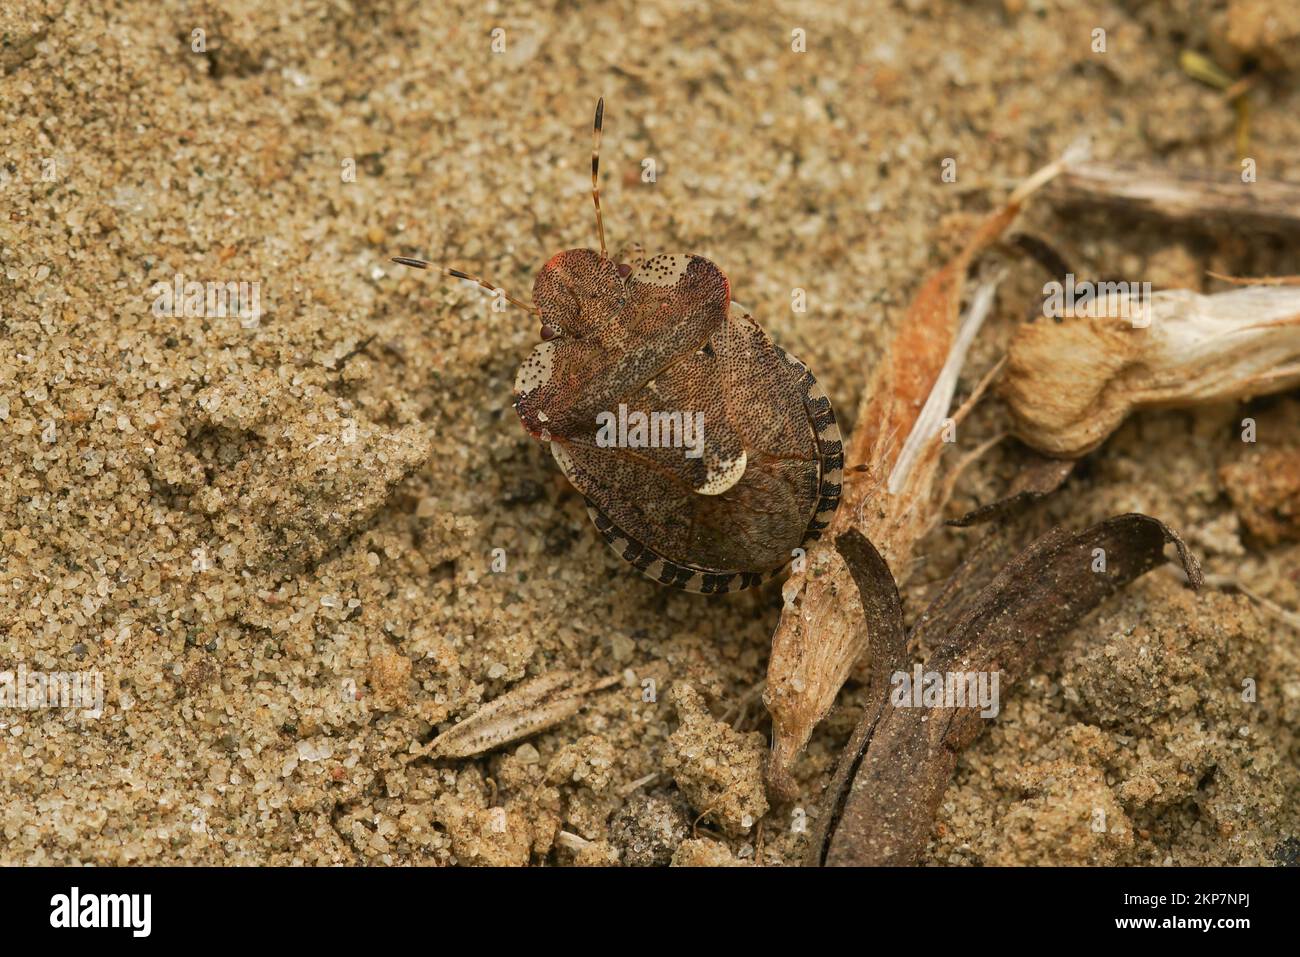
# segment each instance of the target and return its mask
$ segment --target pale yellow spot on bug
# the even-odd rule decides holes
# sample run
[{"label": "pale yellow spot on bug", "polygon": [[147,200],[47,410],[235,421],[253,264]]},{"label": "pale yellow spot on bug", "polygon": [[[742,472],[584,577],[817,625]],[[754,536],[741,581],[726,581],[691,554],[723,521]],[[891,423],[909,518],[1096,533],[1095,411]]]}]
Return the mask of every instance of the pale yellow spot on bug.
[{"label": "pale yellow spot on bug", "polygon": [[559,466],[562,472],[570,482],[576,485],[574,476],[575,470],[574,463],[571,456],[564,447],[557,442],[552,442],[550,446],[553,457]]},{"label": "pale yellow spot on bug", "polygon": [[532,352],[519,367],[514,386],[515,393],[521,396],[527,395],[548,381],[553,373],[555,342],[544,342],[537,345]]},{"label": "pale yellow spot on bug", "polygon": [[698,494],[709,495],[716,495],[721,494],[734,486],[741,478],[746,470],[747,462],[747,453],[743,450],[735,458],[710,463],[705,482],[695,490]]},{"label": "pale yellow spot on bug", "polygon": [[668,288],[675,286],[688,269],[692,256],[684,254],[665,254],[656,256],[648,260],[636,272],[636,280],[641,283],[653,286]]}]

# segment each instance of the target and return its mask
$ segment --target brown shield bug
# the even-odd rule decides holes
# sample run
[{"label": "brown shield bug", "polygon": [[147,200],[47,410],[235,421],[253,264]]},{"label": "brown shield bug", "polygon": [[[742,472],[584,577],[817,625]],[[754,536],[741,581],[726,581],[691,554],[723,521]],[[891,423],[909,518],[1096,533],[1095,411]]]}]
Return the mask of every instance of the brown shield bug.
[{"label": "brown shield bug", "polygon": [[[601,250],[573,249],[555,254],[535,277],[532,307],[479,278],[451,269],[446,274],[474,282],[539,317],[542,341],[517,370],[514,406],[527,432],[547,444],[565,476],[584,497],[589,514],[605,541],[626,561],[659,582],[695,592],[716,593],[755,586],[783,570],[799,548],[818,538],[839,505],[844,451],[831,403],[808,368],[774,343],[753,318],[731,301],[729,280],[712,262],[690,253],[645,257],[636,245],[614,260],[607,256],[598,181],[604,98],[597,103],[593,132],[592,191]],[[397,258],[398,263],[426,269],[427,261]]]}]

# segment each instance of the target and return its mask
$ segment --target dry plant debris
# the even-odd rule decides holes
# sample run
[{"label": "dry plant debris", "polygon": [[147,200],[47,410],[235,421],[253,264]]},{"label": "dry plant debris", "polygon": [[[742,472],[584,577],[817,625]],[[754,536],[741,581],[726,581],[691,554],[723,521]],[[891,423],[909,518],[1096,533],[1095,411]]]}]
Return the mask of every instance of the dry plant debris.
[{"label": "dry plant debris", "polygon": [[857,426],[846,447],[846,478],[841,506],[820,544],[809,553],[804,571],[793,571],[784,588],[785,606],[773,640],[764,701],[772,717],[772,749],[768,769],[768,785],[781,797],[794,792],[789,770],[817,724],[828,712],[851,669],[867,647],[868,636],[851,574],[830,542],[851,528],[861,531],[904,578],[912,548],[936,521],[938,503],[933,493],[942,444],[938,430],[924,436],[903,481],[890,480],[959,341],[959,314],[968,270],[980,254],[997,242],[1019,213],[1026,199],[1061,171],[1064,160],[1038,170],[1014,191],[1007,204],[981,222],[957,256],[924,280],[885,355],[872,372],[861,401]]},{"label": "dry plant debris", "polygon": [[618,676],[596,679],[569,670],[555,670],[530,680],[483,706],[472,715],[413,752],[417,755],[444,758],[464,758],[478,755],[553,727],[577,713],[588,694],[611,687],[619,682]]},{"label": "dry plant debris", "polygon": [[1001,391],[1009,406],[1015,435],[1031,446],[1052,456],[1078,457],[1099,446],[1135,408],[1195,405],[1285,391],[1300,383],[1300,287],[1261,284],[1205,296],[1188,290],[1163,290],[1150,296],[1149,315],[1138,324],[1120,316],[1070,317],[1059,322],[1041,321],[1021,325],[1013,339]]},{"label": "dry plant debris", "polygon": [[1107,208],[1134,216],[1151,216],[1199,228],[1209,225],[1249,226],[1258,229],[1293,233],[1300,229],[1300,185],[1271,179],[1243,183],[1242,178],[1195,170],[1170,170],[1154,164],[1092,161],[1072,164],[1055,182],[1049,198],[1065,207]]},{"label": "dry plant debris", "polygon": [[[962,751],[985,727],[979,708],[942,706],[931,708],[895,707],[888,691],[892,676],[909,666],[896,585],[882,556],[861,533],[850,529],[836,543],[861,593],[872,643],[872,675],[867,706],[833,777],[809,854],[809,863],[833,865],[915,864],[930,836],[934,815]],[[924,670],[944,675],[998,674],[1000,691],[1012,685],[1057,638],[1109,595],[1164,561],[1164,545],[1174,543],[1192,586],[1200,587],[1200,567],[1174,532],[1146,515],[1119,515],[1075,534],[1058,527],[1039,537],[998,571],[991,544],[976,549],[949,582],[909,636],[919,645],[933,649]]]}]

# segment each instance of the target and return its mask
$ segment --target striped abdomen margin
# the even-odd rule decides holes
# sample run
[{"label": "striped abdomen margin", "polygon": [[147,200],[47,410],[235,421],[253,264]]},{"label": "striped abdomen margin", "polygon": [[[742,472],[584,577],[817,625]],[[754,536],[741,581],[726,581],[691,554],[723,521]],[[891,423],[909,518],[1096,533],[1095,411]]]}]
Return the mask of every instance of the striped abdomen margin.
[{"label": "striped abdomen margin", "polygon": [[[584,496],[588,513],[601,536],[616,553],[643,573],[663,584],[698,593],[715,594],[755,587],[779,575],[789,565],[789,561],[767,572],[713,571],[673,561],[633,538],[614,523],[591,499]],[[798,547],[817,540],[828,526],[840,502],[844,463],[842,439],[830,401],[813,374],[801,361],[775,346],[778,355],[791,366],[802,387],[804,405],[818,444],[819,471],[819,496],[817,505]]]}]

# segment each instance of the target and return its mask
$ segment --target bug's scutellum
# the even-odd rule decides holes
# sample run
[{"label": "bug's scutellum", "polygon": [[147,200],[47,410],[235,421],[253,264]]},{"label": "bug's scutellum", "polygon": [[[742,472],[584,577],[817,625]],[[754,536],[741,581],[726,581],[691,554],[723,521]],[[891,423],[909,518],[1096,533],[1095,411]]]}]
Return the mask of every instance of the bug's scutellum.
[{"label": "bug's scutellum", "polygon": [[[607,250],[600,199],[598,178],[599,172],[599,158],[602,135],[604,102],[603,96],[598,99],[593,126],[593,142],[591,166],[592,186],[592,194],[600,245],[600,256],[602,260],[607,258]],[[509,294],[499,287],[481,278],[453,268],[445,268],[444,273],[451,277],[473,282],[496,295],[501,295],[512,304],[534,315],[540,314],[536,308]],[[428,261],[405,257],[392,257],[391,262],[420,269],[427,269],[434,265]]]}]

